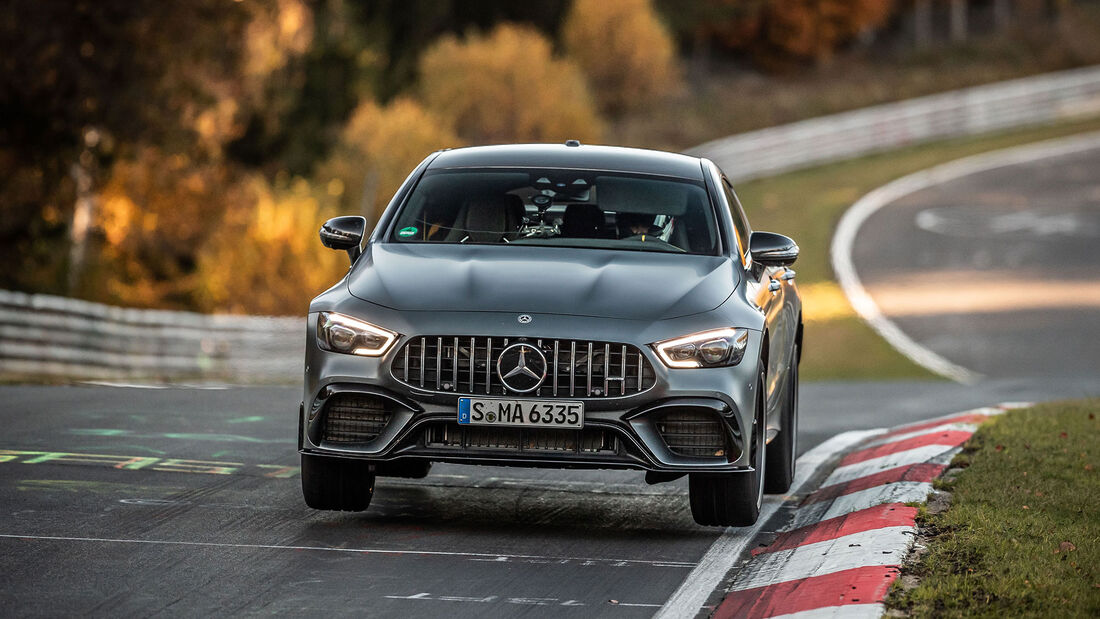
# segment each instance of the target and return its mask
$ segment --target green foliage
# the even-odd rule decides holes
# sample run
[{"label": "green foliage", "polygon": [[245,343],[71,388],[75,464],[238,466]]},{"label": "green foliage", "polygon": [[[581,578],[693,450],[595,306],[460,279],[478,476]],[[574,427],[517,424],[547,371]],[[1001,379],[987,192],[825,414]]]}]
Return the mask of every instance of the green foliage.
[{"label": "green foliage", "polygon": [[655,98],[665,97],[678,87],[677,68],[672,39],[656,14],[649,0],[620,0],[612,3],[601,0],[575,0],[563,26],[562,37],[567,52],[583,69],[602,109],[613,114],[646,107]]},{"label": "green foliage", "polygon": [[974,617],[1094,617],[1100,614],[1100,544],[1100,519],[1096,518],[1100,495],[1096,448],[1100,440],[1100,399],[1072,402],[1046,404],[1030,409],[1010,412],[983,425],[967,447],[972,457],[970,466],[960,473],[954,486],[952,504],[946,512],[924,517],[924,524],[932,533],[928,552],[911,571],[922,580],[913,590],[895,589],[886,602],[915,616]]},{"label": "green foliage", "polygon": [[574,138],[589,142],[598,141],[603,129],[580,70],[570,61],[553,57],[550,41],[531,28],[510,24],[501,24],[485,35],[470,31],[463,39],[446,35],[425,52],[421,60],[420,95],[427,109],[453,126],[459,136],[471,143],[493,143],[523,141],[541,141],[554,142]]}]

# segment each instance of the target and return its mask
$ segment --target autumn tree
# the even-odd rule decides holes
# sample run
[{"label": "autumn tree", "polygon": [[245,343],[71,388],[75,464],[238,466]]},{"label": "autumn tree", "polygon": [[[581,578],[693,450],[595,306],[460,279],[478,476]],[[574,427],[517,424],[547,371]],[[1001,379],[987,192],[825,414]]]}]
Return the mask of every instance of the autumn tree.
[{"label": "autumn tree", "polygon": [[372,225],[409,172],[427,155],[442,148],[461,146],[462,142],[446,124],[415,101],[407,98],[399,98],[384,107],[368,100],[359,105],[344,128],[328,160],[319,167],[317,179],[325,184],[330,194],[337,197],[346,212],[362,214]]},{"label": "autumn tree", "polygon": [[571,61],[554,57],[550,40],[531,28],[506,23],[499,25],[486,35],[471,30],[464,38],[446,35],[425,52],[420,62],[420,96],[427,109],[455,129],[459,136],[471,143],[491,143],[525,141],[561,141],[571,138],[597,142],[601,133],[601,123],[580,69]]},{"label": "autumn tree", "polygon": [[745,52],[765,67],[781,69],[793,64],[826,61],[842,46],[883,25],[894,9],[894,0],[753,0],[749,2],[734,0],[708,0],[733,5],[727,19],[713,21],[709,28],[718,42],[730,48]]},{"label": "autumn tree", "polygon": [[621,0],[614,2],[603,0],[575,0],[562,28],[562,38],[569,57],[581,65],[603,111],[616,114],[641,107],[654,98],[666,95],[677,87],[678,75],[674,46],[668,31],[655,12],[650,0]]}]

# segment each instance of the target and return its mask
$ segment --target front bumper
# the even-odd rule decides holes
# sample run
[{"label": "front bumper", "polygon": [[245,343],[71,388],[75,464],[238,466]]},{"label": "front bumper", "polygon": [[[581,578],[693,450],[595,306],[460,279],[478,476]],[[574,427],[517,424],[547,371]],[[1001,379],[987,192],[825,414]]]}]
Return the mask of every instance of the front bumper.
[{"label": "front bumper", "polygon": [[[728,368],[677,370],[666,368],[643,342],[661,339],[620,321],[576,318],[534,315],[540,331],[528,333],[514,333],[515,337],[571,338],[600,336],[634,344],[646,354],[656,374],[655,385],[644,392],[621,397],[581,398],[585,403],[585,421],[583,430],[502,428],[457,425],[457,400],[462,394],[445,394],[423,391],[399,382],[389,371],[394,356],[408,338],[401,339],[385,357],[373,358],[332,353],[317,348],[314,338],[317,316],[310,313],[307,330],[305,386],[300,423],[299,450],[304,453],[384,462],[422,458],[433,462],[563,468],[620,468],[672,473],[749,471],[751,467],[741,441],[755,414],[756,364],[750,361],[759,357],[760,336],[754,333],[742,364]],[[684,455],[670,448],[657,423],[671,413],[698,414],[719,422],[726,447],[708,456]],[[385,409],[384,420],[368,440],[348,440],[343,434],[337,439],[325,430],[335,402],[346,401],[349,396],[366,398]],[[446,324],[419,326],[419,332],[455,332],[455,325],[464,323],[460,316],[449,315]],[[709,327],[696,324],[682,326],[684,333]],[[607,333],[635,333],[633,338],[615,338]],[[471,324],[484,323],[484,314],[471,318]]]}]

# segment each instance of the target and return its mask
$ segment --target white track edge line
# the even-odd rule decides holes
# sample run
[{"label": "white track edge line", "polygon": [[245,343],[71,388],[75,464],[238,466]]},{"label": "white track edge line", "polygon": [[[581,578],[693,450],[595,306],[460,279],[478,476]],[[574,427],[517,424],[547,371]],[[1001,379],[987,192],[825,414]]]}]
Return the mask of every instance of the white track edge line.
[{"label": "white track edge line", "polygon": [[[695,616],[706,602],[711,593],[715,590],[762,526],[768,522],[785,500],[783,496],[765,497],[757,524],[749,529],[729,527],[718,537],[677,589],[654,615],[654,619],[669,619]],[[884,433],[885,429],[879,429],[846,432],[834,436],[799,457],[796,464],[796,472],[791,494],[799,494],[820,469],[840,453],[869,437]]]},{"label": "white track edge line", "polygon": [[896,200],[920,190],[973,174],[1009,166],[1100,148],[1100,131],[1067,138],[1059,138],[980,154],[956,160],[901,177],[866,194],[846,211],[839,222],[831,244],[831,262],[839,284],[856,313],[893,347],[915,363],[939,375],[963,384],[971,384],[982,378],[980,374],[951,362],[912,339],[884,314],[864,287],[854,267],[852,251],[856,236],[863,223],[874,213]]},{"label": "white track edge line", "polygon": [[52,536],[28,534],[0,534],[0,539],[47,541],[66,541],[100,543],[142,544],[256,550],[277,550],[318,551],[363,554],[429,556],[439,556],[471,559],[494,558],[501,558],[521,560],[559,561],[605,563],[621,563],[637,565],[650,565],[666,567],[692,567],[693,563],[649,560],[606,558],[527,555],[500,553],[486,553],[395,549],[361,548],[236,543],[204,542],[199,541],[85,537],[69,536]]}]

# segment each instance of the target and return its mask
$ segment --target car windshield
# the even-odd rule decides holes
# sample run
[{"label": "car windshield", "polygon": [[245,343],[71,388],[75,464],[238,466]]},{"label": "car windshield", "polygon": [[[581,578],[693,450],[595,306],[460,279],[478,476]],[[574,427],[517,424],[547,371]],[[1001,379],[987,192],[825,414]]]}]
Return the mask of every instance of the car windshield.
[{"label": "car windshield", "polygon": [[406,200],[396,220],[391,239],[403,243],[447,243],[531,245],[632,250],[715,255],[718,251],[715,220],[703,183],[684,179],[587,170],[551,169],[544,170],[448,169],[427,172]]}]

